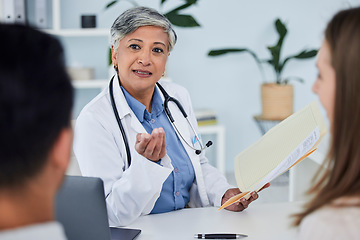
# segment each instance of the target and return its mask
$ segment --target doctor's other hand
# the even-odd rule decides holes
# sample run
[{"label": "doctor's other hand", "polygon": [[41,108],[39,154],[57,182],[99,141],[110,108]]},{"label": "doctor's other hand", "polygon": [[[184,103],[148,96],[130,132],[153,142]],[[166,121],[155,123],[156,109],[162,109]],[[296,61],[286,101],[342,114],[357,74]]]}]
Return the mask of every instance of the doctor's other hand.
[{"label": "doctor's other hand", "polygon": [[136,142],[135,147],[136,150],[139,154],[152,161],[157,162],[166,155],[166,146],[165,133],[163,129],[164,128],[156,128],[152,131],[151,135],[147,133],[138,133]]},{"label": "doctor's other hand", "polygon": [[[250,198],[247,200],[244,198],[240,199],[240,201],[233,204],[225,208],[226,209],[232,211],[242,211],[246,209],[250,203],[258,198],[258,194],[255,191],[250,194]],[[233,189],[228,189],[223,196],[221,204],[223,204],[232,197],[241,193],[240,189],[236,188],[231,188]],[[260,191],[270,186],[270,183],[266,183],[259,191]]]}]

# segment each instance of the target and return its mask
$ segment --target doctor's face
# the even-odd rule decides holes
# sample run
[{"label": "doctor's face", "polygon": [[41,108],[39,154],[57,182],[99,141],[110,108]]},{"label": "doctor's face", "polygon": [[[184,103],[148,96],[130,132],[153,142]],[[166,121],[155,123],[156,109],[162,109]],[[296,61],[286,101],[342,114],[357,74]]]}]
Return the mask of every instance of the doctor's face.
[{"label": "doctor's face", "polygon": [[317,62],[317,66],[319,73],[318,77],[313,86],[313,92],[317,94],[321,102],[327,113],[327,114],[331,124],[333,120],[334,104],[335,97],[336,79],[336,74],[334,69],[331,64],[331,56],[330,49],[328,44],[325,40],[320,49],[318,58]]},{"label": "doctor's face", "polygon": [[118,66],[118,73],[122,86],[135,98],[149,94],[153,94],[155,84],[161,77],[165,71],[165,67],[169,53],[168,48],[168,35],[162,27],[148,26],[138,27],[136,31],[127,35],[122,39],[120,41],[117,51],[112,51],[112,59],[114,66]]}]

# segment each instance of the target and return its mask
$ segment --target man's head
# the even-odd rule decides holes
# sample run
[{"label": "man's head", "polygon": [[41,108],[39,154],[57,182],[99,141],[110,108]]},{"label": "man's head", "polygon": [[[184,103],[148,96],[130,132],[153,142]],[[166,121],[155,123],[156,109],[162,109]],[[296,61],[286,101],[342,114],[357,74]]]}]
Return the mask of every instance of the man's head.
[{"label": "man's head", "polygon": [[0,159],[0,190],[17,188],[23,186],[30,180],[40,175],[51,158],[56,165],[60,165],[66,169],[69,159],[71,140],[71,128],[70,123],[73,100],[73,91],[71,83],[64,66],[64,53],[59,41],[49,35],[25,26],[0,24]]}]

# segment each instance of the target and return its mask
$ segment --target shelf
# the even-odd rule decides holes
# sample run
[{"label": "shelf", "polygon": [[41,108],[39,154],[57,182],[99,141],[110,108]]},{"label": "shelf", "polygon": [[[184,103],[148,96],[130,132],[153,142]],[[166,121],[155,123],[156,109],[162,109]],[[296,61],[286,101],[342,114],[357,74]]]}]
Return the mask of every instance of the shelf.
[{"label": "shelf", "polygon": [[212,125],[209,125],[199,126],[199,132],[202,133],[216,132],[216,133],[225,131],[225,130],[224,126],[216,124]]},{"label": "shelf", "polygon": [[67,29],[55,30],[51,29],[43,30],[49,34],[66,37],[90,37],[88,36],[95,37],[108,37],[110,36],[110,32],[109,29],[103,29],[91,28],[93,29],[87,28],[84,28],[80,29]]},{"label": "shelf", "polygon": [[216,136],[214,147],[216,148],[216,167],[221,173],[225,175],[226,162],[225,149],[225,127],[221,125],[217,124],[216,125],[200,126],[199,127],[199,133],[203,135],[208,134],[215,134]]},{"label": "shelf", "polygon": [[108,84],[109,80],[107,79],[96,79],[92,80],[76,80],[72,81],[73,87],[76,88],[80,88],[78,89],[85,88],[101,88],[101,89],[105,88]]}]

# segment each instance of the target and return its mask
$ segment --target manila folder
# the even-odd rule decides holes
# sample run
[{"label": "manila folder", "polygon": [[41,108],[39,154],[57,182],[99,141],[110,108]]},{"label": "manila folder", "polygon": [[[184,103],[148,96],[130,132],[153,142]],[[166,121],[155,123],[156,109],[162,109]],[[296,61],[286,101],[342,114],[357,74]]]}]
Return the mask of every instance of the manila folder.
[{"label": "manila folder", "polygon": [[242,197],[249,198],[252,191],[259,191],[264,185],[283,173],[315,151],[317,146],[323,137],[327,132],[327,128],[318,106],[315,101],[287,118],[271,129],[261,138],[255,143],[236,156],[234,162],[234,171],[238,187],[242,193],[231,198],[219,208],[224,208],[234,203],[239,201]]}]

